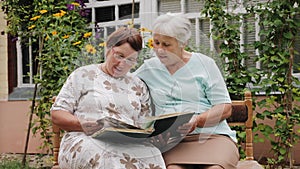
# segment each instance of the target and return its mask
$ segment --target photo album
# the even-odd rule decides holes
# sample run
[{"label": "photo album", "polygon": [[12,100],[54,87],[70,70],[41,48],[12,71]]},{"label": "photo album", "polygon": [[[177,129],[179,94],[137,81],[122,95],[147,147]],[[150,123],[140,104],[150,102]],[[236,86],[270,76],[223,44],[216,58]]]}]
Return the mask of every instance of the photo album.
[{"label": "photo album", "polygon": [[194,114],[194,112],[175,112],[177,113],[163,114],[165,115],[147,117],[143,123],[141,128],[124,122],[117,119],[111,117],[107,117],[97,120],[98,123],[102,125],[105,124],[105,127],[98,131],[93,134],[92,137],[97,139],[115,141],[142,141],[165,132],[171,132],[171,137],[176,137],[181,135],[176,131],[178,127],[186,123],[188,123]]}]

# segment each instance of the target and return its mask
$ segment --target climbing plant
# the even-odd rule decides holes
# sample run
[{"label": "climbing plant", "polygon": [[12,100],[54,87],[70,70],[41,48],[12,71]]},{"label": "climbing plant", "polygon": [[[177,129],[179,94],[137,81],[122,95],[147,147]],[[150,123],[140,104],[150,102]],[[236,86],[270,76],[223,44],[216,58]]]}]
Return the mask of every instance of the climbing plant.
[{"label": "climbing plant", "polygon": [[[241,35],[240,29],[243,23],[241,21],[243,15],[242,13],[232,12],[238,7],[236,6],[229,7],[228,1],[222,0],[216,0],[212,1],[208,0],[204,0],[204,9],[202,12],[205,16],[209,18],[212,26],[211,35],[215,43],[215,47],[219,56],[225,64],[225,66],[221,67],[223,69],[225,81],[226,81],[227,87],[232,99],[242,99],[247,84],[248,84],[255,80],[259,79],[259,75],[256,75],[256,70],[248,68],[244,62],[249,58],[247,54],[241,50],[242,46],[240,43],[240,33]],[[236,130],[239,137],[239,143],[245,142],[245,132],[239,127],[233,127],[234,130]],[[243,149],[240,146],[239,148],[242,159],[244,156]]]},{"label": "climbing plant", "polygon": [[[259,123],[254,130],[261,132],[269,142],[270,141],[273,153],[273,157],[268,159],[268,165],[272,168],[286,165],[287,160],[290,166],[293,166],[292,148],[299,141],[299,129],[294,128],[298,125],[300,120],[299,105],[299,79],[293,76],[293,70],[299,70],[298,63],[294,63],[295,55],[299,56],[299,52],[295,49],[296,42],[299,38],[300,15],[299,10],[299,0],[290,0],[284,1],[276,0],[258,3],[253,1],[247,1],[243,4],[238,4],[229,6],[229,0],[205,0],[205,7],[203,12],[210,20],[213,27],[211,35],[216,42],[219,54],[226,62],[224,69],[226,82],[230,93],[234,95],[240,95],[246,84],[250,84],[257,87],[252,89],[254,93],[259,92],[265,94],[266,98],[256,102],[257,105],[265,111],[256,114],[256,118],[263,119],[269,119],[274,121],[274,125]],[[241,22],[242,18],[250,17],[256,17],[260,27],[259,35],[261,40],[247,45],[252,45],[259,53],[254,61],[261,64],[261,68],[251,68],[244,64],[248,59],[248,54],[241,51],[240,38],[241,33],[239,28],[242,26],[247,26],[245,22]],[[246,4],[245,12],[234,12],[237,8]]]},{"label": "climbing plant", "polygon": [[[269,1],[262,3],[248,3],[247,9],[246,13],[235,13],[235,6],[229,7],[227,0],[213,0],[215,1],[206,0],[203,12],[210,20],[213,27],[211,37],[217,42],[217,46],[220,57],[227,61],[224,68],[226,81],[230,93],[236,95],[240,95],[246,84],[252,84],[258,88],[252,89],[253,92],[265,92],[266,98],[256,103],[260,108],[264,108],[263,112],[257,114],[257,118],[262,119],[270,119],[275,121],[274,125],[259,123],[255,129],[262,133],[271,143],[272,149],[274,156],[268,159],[268,163],[270,167],[284,166],[287,160],[292,167],[293,163],[292,149],[299,139],[299,128],[297,132],[295,126],[299,126],[300,114],[299,103],[300,99],[299,80],[292,75],[293,70],[299,70],[299,63],[294,63],[294,59],[295,55],[299,55],[299,51],[296,51],[295,46],[299,41],[299,28],[300,24],[299,1],[293,0],[282,1],[278,0]],[[247,67],[244,63],[248,58],[247,54],[241,51],[240,36],[241,19],[250,16],[259,18],[260,31],[259,35],[262,39],[253,43],[254,49],[258,50],[259,54],[254,60],[263,66],[259,69]]]},{"label": "climbing plant", "polygon": [[249,6],[248,11],[250,13],[254,13],[258,15],[260,30],[259,35],[262,39],[254,43],[255,48],[260,52],[256,60],[262,65],[262,79],[257,84],[267,97],[257,103],[258,106],[266,109],[262,112],[257,114],[257,117],[261,119],[270,119],[274,121],[274,125],[271,125],[262,123],[258,124],[258,129],[270,142],[272,147],[273,157],[268,159],[268,164],[273,168],[280,166],[285,166],[287,161],[292,168],[294,159],[292,150],[294,145],[298,142],[299,138],[300,130],[296,130],[295,126],[299,126],[300,118],[300,111],[299,102],[300,100],[299,79],[293,76],[293,70],[299,71],[299,63],[294,62],[296,54],[299,56],[299,51],[295,50],[296,42],[299,43],[300,10],[298,6],[300,1],[298,0],[288,0],[284,1],[280,0],[275,0],[257,4],[254,6]]},{"label": "climbing plant", "polygon": [[217,45],[215,46],[220,56],[226,64],[223,68],[225,73],[225,80],[228,87],[228,90],[234,100],[236,98],[240,98],[243,96],[243,92],[246,87],[247,83],[250,83],[259,76],[255,76],[255,70],[248,68],[244,61],[248,59],[247,53],[241,51],[240,36],[240,28],[242,24],[241,19],[242,15],[241,13],[233,12],[238,6],[233,6],[229,8],[228,1],[222,0],[205,0],[203,13],[209,18],[212,26],[211,35],[215,41]]}]

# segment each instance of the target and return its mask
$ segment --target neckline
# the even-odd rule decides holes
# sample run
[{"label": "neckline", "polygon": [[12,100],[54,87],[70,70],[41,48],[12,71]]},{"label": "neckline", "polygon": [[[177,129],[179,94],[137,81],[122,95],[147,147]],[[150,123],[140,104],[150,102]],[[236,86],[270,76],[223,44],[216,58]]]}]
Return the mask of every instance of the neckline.
[{"label": "neckline", "polygon": [[99,63],[101,64],[97,64],[97,68],[99,72],[107,77],[111,78],[112,79],[121,80],[125,78],[125,76],[128,76],[126,75],[121,77],[114,77],[105,72],[102,68],[103,63]]},{"label": "neckline", "polygon": [[180,72],[185,70],[188,65],[189,65],[191,61],[194,56],[194,52],[191,52],[191,55],[189,59],[183,66],[178,69],[172,74],[171,74],[165,65],[159,61],[163,66],[166,72],[171,76],[177,76],[175,75],[180,73]]}]

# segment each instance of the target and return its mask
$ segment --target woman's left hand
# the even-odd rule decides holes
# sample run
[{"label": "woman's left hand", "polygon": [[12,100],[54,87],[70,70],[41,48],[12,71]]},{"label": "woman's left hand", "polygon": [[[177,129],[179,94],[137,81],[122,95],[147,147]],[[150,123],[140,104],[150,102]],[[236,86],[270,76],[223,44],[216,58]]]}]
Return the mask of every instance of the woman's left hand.
[{"label": "woman's left hand", "polygon": [[197,126],[197,116],[193,116],[193,118],[187,123],[183,124],[183,125],[178,127],[177,132],[178,132],[182,135],[187,135],[187,134],[192,132]]}]

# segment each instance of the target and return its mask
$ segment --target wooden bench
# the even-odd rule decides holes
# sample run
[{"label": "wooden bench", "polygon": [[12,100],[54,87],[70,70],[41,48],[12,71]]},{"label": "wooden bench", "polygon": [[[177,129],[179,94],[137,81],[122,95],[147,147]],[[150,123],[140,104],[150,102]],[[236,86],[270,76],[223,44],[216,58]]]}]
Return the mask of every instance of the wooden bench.
[{"label": "wooden bench", "polygon": [[253,109],[252,96],[250,91],[246,91],[244,94],[244,100],[232,100],[232,115],[227,120],[230,126],[244,126],[245,128],[246,135],[245,142],[245,146],[244,148],[246,157],[245,158],[240,160],[237,167],[239,169],[263,169],[263,168],[258,162],[254,160],[253,153],[253,135],[252,131],[253,125]]},{"label": "wooden bench", "polygon": [[[241,159],[238,164],[238,169],[263,169],[263,168],[258,162],[254,160],[253,153],[253,136],[252,132],[253,122],[253,117],[252,98],[251,93],[250,91],[246,91],[244,95],[244,100],[232,100],[232,106],[233,108],[231,117],[227,119],[228,122],[230,126],[245,126],[246,137],[245,142],[245,146],[244,148],[246,157],[245,159]],[[54,165],[52,169],[59,169],[58,164],[58,156],[60,144],[61,135],[59,126],[53,125],[52,127],[54,135],[53,138],[53,149]]]}]

